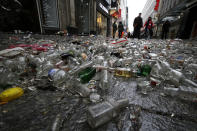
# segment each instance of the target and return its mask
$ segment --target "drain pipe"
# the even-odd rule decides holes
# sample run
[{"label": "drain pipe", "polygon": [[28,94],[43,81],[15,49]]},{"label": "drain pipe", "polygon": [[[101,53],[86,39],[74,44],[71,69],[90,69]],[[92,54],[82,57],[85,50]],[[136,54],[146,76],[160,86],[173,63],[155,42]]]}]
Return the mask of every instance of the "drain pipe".
[{"label": "drain pipe", "polygon": [[39,0],[36,0],[37,8],[38,15],[39,19],[40,29],[42,35],[43,33],[43,31],[41,19],[40,8],[39,4],[40,4]]}]

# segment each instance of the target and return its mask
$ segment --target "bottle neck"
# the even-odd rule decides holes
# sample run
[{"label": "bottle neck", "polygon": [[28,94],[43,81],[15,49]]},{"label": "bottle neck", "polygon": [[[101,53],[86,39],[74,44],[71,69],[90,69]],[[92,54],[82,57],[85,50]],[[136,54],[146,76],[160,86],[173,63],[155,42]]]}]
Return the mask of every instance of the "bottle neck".
[{"label": "bottle neck", "polygon": [[183,84],[189,86],[196,88],[197,88],[197,84],[194,82],[188,79],[184,78],[185,79],[182,79]]}]

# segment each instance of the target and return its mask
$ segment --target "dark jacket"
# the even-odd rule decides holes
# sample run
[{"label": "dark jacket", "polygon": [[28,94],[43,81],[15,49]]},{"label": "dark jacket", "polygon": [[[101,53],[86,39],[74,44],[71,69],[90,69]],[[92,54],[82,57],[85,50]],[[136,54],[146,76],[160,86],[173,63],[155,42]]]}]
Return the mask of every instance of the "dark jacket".
[{"label": "dark jacket", "polygon": [[113,23],[113,30],[114,32],[117,31],[117,24],[115,23]]},{"label": "dark jacket", "polygon": [[123,24],[121,23],[119,23],[118,27],[118,31],[121,32],[125,31],[124,30]]},{"label": "dark jacket", "polygon": [[171,22],[167,21],[163,24],[162,30],[168,32],[170,27],[170,23]]},{"label": "dark jacket", "polygon": [[143,25],[142,18],[139,16],[135,18],[134,21],[133,26],[139,28],[141,28]]},{"label": "dark jacket", "polygon": [[145,26],[145,29],[152,29],[154,25],[152,21],[153,20],[150,20],[146,21],[146,22],[144,26]]}]

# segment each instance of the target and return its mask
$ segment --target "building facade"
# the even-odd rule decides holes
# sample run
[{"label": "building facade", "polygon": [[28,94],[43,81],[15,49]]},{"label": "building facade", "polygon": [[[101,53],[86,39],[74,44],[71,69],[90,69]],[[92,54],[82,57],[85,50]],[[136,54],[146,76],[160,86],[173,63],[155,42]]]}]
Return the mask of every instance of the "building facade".
[{"label": "building facade", "polygon": [[37,7],[39,19],[40,23],[41,33],[47,33],[56,32],[60,30],[66,30],[70,33],[76,33],[78,32],[78,28],[76,24],[76,5],[75,0],[36,0],[37,2]]},{"label": "building facade", "polygon": [[[112,28],[112,22],[113,24],[115,20],[117,25],[118,25],[120,21],[121,21],[124,27],[125,31],[128,31],[128,13],[127,0],[111,0],[111,6],[110,10],[111,20],[111,27],[110,31],[111,29],[111,33],[113,29]],[[118,36],[118,33],[115,35]],[[112,33],[110,34],[112,35]]]},{"label": "building facade", "polygon": [[[113,27],[112,26],[115,21],[116,21],[116,24],[118,24],[118,19],[119,19],[121,15],[122,14],[118,12],[120,11],[119,8],[119,4],[120,6],[119,0],[111,0],[110,12],[111,20],[111,24],[110,28],[111,32],[111,37],[113,34],[112,35],[113,29]],[[117,38],[118,34],[117,31],[115,35]]]},{"label": "building facade", "polygon": [[40,12],[41,27],[44,33],[49,32],[54,30],[56,31],[61,30],[65,30],[70,34],[76,34],[83,35],[96,34],[97,32],[96,26],[97,26],[96,20],[97,16],[97,0],[37,0],[39,4],[38,3],[38,8]]},{"label": "building facade", "polygon": [[120,6],[119,7],[121,15],[120,22],[121,20],[123,24],[125,29],[129,28],[128,27],[128,19],[127,14],[128,16],[127,4],[127,0],[120,0]]},{"label": "building facade", "polygon": [[78,32],[78,34],[83,35],[96,34],[96,0],[75,0],[75,5],[76,11],[75,16],[76,20],[76,24]]},{"label": "building facade", "polygon": [[126,7],[126,28],[128,32],[128,7]]},{"label": "building facade", "polygon": [[160,3],[160,5],[158,13],[159,17],[158,22],[158,31],[157,35],[159,36],[161,35],[162,27],[163,22],[168,19],[170,20],[171,24],[170,30],[168,36],[169,34],[169,38],[178,38],[185,39],[196,38],[197,36],[197,16],[196,12],[197,8],[197,1],[195,0],[161,0]]},{"label": "building facade", "polygon": [[[55,31],[62,30],[66,30],[70,33],[77,33],[76,17],[75,16],[76,12],[76,8],[75,1],[73,0],[40,0],[41,4],[42,19],[42,27],[45,32],[49,31],[54,29]],[[53,26],[52,24],[53,22]],[[52,14],[54,15],[51,15]]]},{"label": "building facade", "polygon": [[[115,20],[122,21],[126,29],[128,26],[128,15],[127,0],[28,0],[28,2],[23,0],[18,0],[21,4],[17,4],[17,2],[13,1],[10,3],[5,3],[5,7],[9,7],[13,11],[9,11],[9,12],[2,8],[0,8],[1,13],[0,14],[0,22],[2,26],[0,28],[1,31],[14,31],[15,29],[24,31],[28,31],[46,33],[55,33],[59,31],[66,31],[70,34],[74,34],[85,35],[94,34],[106,36],[111,36],[112,28],[112,24]],[[18,9],[22,12],[13,12]],[[12,17],[12,21],[9,21],[9,17]]]},{"label": "building facade", "polygon": [[37,7],[37,1],[35,0],[27,0],[29,1],[20,0],[16,1],[12,0],[2,0],[0,3],[1,4],[0,7],[0,31],[5,32],[14,32],[14,30],[20,30],[24,32],[26,31],[39,32],[40,32],[40,26],[38,14]]},{"label": "building facade", "polygon": [[154,13],[155,15],[154,8],[156,4],[156,0],[147,0],[147,1],[142,11],[143,24],[144,23],[147,21],[148,17],[150,17],[154,18]]},{"label": "building facade", "polygon": [[187,39],[191,38],[195,38],[197,34],[197,13],[195,13],[197,9],[197,0],[147,0],[147,2],[144,7],[142,13],[143,22],[144,22],[149,18],[147,17],[151,16],[154,24],[155,24],[154,29],[154,36],[158,38],[161,37],[162,32],[162,28],[164,21],[169,20],[171,24],[168,38],[172,38],[170,39],[176,38]]},{"label": "building facade", "polygon": [[154,25],[157,25],[158,19],[158,12],[160,4],[161,1],[159,0],[147,0],[147,1],[142,11],[142,17],[144,25],[145,23],[148,19],[148,17],[152,17],[153,25],[154,23],[153,32],[153,36],[156,37],[158,33],[157,34],[158,28],[158,27]]},{"label": "building facade", "polygon": [[96,8],[96,31],[97,35],[110,36],[111,32],[110,28],[111,24],[109,23],[111,23],[110,8],[109,9],[111,2],[112,1],[106,0],[97,0],[96,5],[97,5]]}]

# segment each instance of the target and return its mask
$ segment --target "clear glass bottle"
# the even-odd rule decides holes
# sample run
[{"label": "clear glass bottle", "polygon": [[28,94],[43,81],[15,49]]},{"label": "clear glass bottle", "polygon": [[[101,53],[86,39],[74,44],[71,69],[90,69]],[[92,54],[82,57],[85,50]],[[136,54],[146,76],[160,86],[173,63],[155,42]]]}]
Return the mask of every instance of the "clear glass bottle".
[{"label": "clear glass bottle", "polygon": [[114,99],[110,99],[106,101],[93,106],[91,106],[88,108],[87,117],[89,125],[93,128],[95,128],[103,124],[104,124],[109,121],[113,118],[117,116],[119,111],[120,111],[120,109],[125,107],[129,105],[129,101],[128,99],[124,99],[117,101],[114,100]]},{"label": "clear glass bottle", "polygon": [[130,77],[134,76],[132,73],[131,69],[129,68],[116,68],[115,71],[115,76],[120,76],[129,78]]},{"label": "clear glass bottle", "polygon": [[37,78],[40,78],[44,76],[48,76],[48,72],[55,67],[54,66],[50,61],[47,61],[47,62],[43,64],[36,69],[37,71]]},{"label": "clear glass bottle", "polygon": [[[101,73],[101,80],[100,85],[101,89],[105,90],[108,89],[109,89],[110,85],[109,78],[109,74],[108,70],[102,70]],[[106,61],[104,61],[103,64],[104,67],[108,67],[108,62]]]},{"label": "clear glass bottle", "polygon": [[74,91],[75,91],[81,95],[83,97],[89,97],[91,92],[91,91],[87,86],[86,84],[81,84],[80,81],[79,81],[75,79],[69,81],[72,82],[69,84],[73,87]]},{"label": "clear glass bottle", "polygon": [[68,77],[65,71],[58,69],[51,69],[48,73],[49,78],[53,81],[53,85],[58,88],[59,87],[61,87],[64,82],[65,84],[67,77],[68,79]]},{"label": "clear glass bottle", "polygon": [[183,70],[183,74],[184,72],[185,77],[195,82],[197,82],[197,64],[191,64],[187,65]]}]

